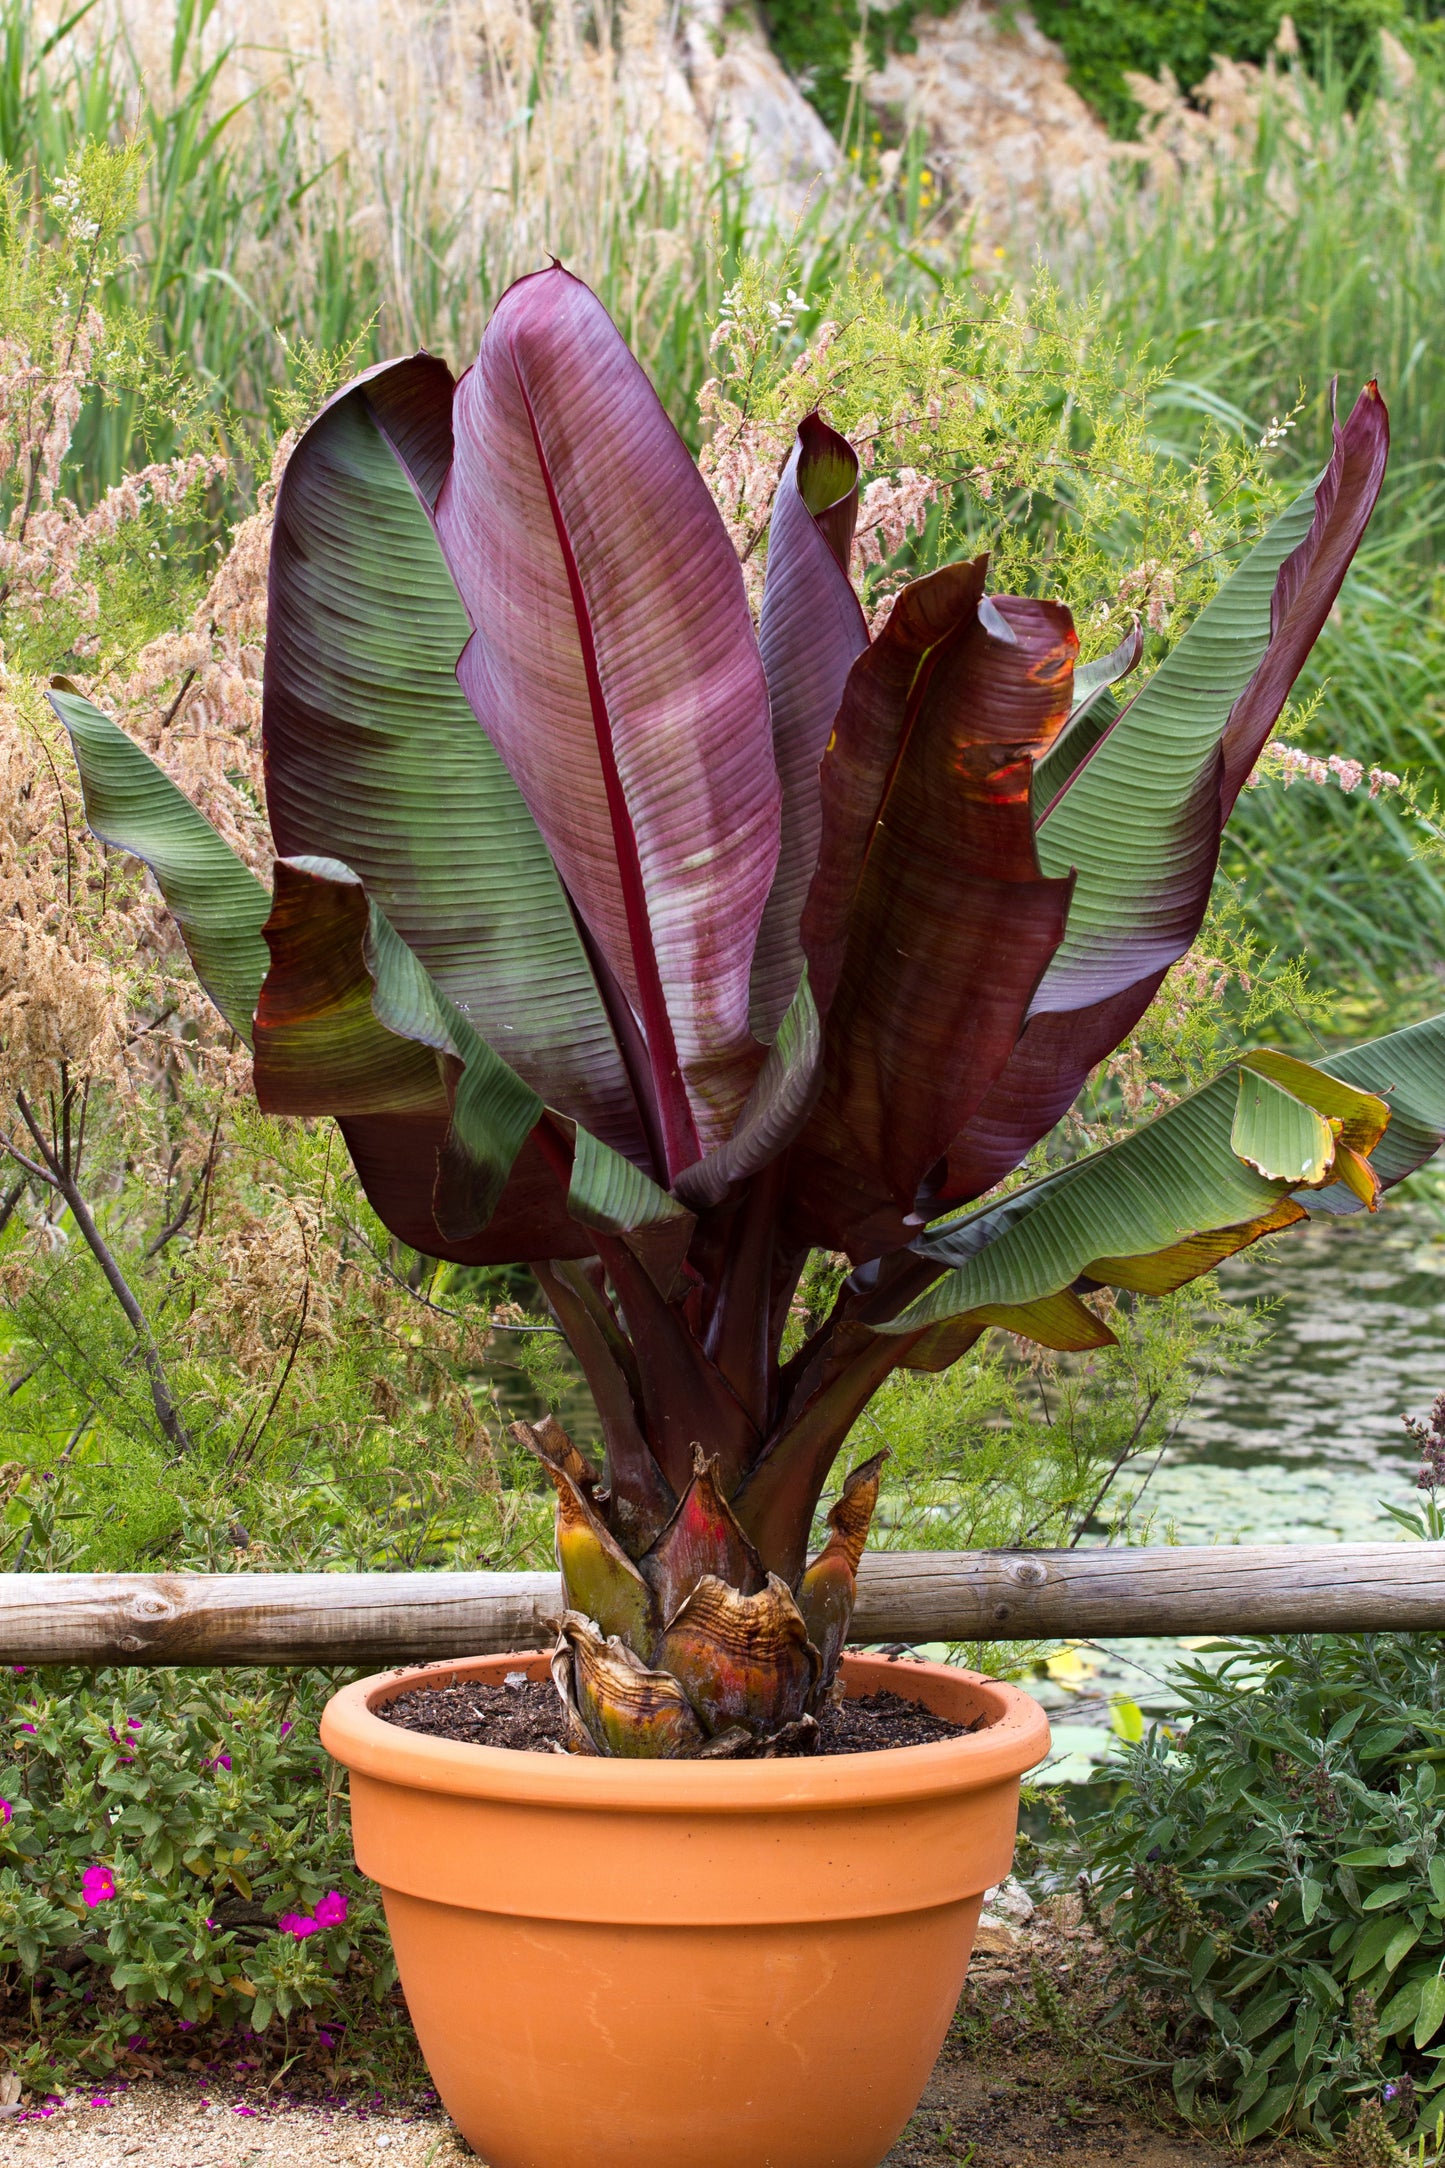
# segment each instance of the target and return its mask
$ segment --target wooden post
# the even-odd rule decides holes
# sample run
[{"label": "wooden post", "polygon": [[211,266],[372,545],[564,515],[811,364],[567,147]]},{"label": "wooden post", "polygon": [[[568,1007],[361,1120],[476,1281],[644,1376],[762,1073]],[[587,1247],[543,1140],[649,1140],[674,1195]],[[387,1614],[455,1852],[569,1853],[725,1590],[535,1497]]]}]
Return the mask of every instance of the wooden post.
[{"label": "wooden post", "polygon": [[[877,1645],[1119,1636],[1322,1631],[1445,1630],[1445,1545],[1382,1543],[1008,1552],[876,1552],[865,1555],[851,1639]],[[144,1575],[0,1574],[0,1660],[15,1663],[222,1665],[254,1664],[394,1665],[540,1646],[561,1604],[560,1583],[552,1573],[481,1573]]]}]

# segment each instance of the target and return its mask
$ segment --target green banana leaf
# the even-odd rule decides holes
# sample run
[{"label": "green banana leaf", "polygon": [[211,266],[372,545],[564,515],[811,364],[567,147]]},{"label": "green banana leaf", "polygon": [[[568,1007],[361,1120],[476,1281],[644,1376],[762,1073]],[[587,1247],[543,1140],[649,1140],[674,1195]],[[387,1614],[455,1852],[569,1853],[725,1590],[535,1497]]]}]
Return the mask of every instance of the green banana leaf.
[{"label": "green banana leaf", "polygon": [[50,704],[69,735],[80,774],[87,824],[101,841],[135,855],[150,867],[181,933],[201,985],[229,1025],[250,1046],[254,1012],[269,958],[261,932],[271,907],[268,892],[182,792],[143,749],[64,679],[55,679],[49,691]]},{"label": "green banana leaf", "polygon": [[1142,1286],[1150,1283],[1136,1261],[1167,1258],[1172,1268],[1159,1284],[1180,1285],[1240,1243],[1191,1245],[1200,1237],[1238,1229],[1246,1240],[1301,1214],[1297,1192],[1327,1194],[1344,1167],[1365,1153],[1373,1178],[1386,1187],[1437,1149],[1445,1133],[1445,1016],[1316,1066],[1269,1053],[1243,1057],[1210,1083],[1123,1139],[1001,1201],[934,1226],[913,1247],[950,1270],[879,1330],[899,1334],[991,1307],[1031,1304],[1085,1280]]},{"label": "green banana leaf", "polygon": [[[141,858],[153,870],[207,994],[256,1055],[257,1096],[270,1111],[299,1115],[447,1117],[451,1138],[468,1161],[464,1221],[451,1223],[453,1240],[481,1231],[497,1208],[519,1153],[544,1113],[544,1101],[482,1040],[370,898],[355,874],[338,861],[316,858],[278,861],[273,897],[148,754],[71,686],[57,683],[49,697],[75,748],[88,821],[101,840]],[[684,1209],[626,1159],[579,1125],[558,1120],[559,1134],[575,1131],[565,1197],[569,1216],[586,1226],[626,1232],[685,1217]]]},{"label": "green banana leaf", "polygon": [[1196,796],[1212,778],[1225,721],[1268,645],[1273,597],[1281,565],[1308,535],[1316,506],[1313,485],[1281,514],[1226,581],[1039,821],[1038,850],[1045,873],[1076,875],[1067,929],[1034,1001],[1035,1013],[1099,1000],[1144,976],[1155,961],[1154,942],[1164,962],[1179,952],[1171,913],[1189,894],[1204,835],[1211,847],[1218,822],[1199,827]]}]

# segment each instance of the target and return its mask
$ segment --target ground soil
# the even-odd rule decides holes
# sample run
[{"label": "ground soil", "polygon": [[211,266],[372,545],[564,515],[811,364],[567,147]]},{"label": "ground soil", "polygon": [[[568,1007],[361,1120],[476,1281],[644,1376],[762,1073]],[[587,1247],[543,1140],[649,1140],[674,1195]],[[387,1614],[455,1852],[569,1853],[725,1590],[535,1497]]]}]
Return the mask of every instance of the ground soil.
[{"label": "ground soil", "polygon": [[[516,1672],[508,1685],[466,1681],[444,1687],[421,1687],[384,1705],[377,1713],[399,1727],[430,1736],[514,1750],[553,1752],[563,1747],[563,1705],[550,1681],[533,1681]],[[817,1740],[809,1752],[829,1756],[928,1744],[964,1734],[973,1727],[957,1725],[894,1693],[882,1691],[827,1707],[819,1716]]]},{"label": "ground soil", "polygon": [[[191,2083],[139,2085],[101,2109],[88,2106],[89,2097],[43,2121],[0,2124],[0,2162],[19,2168],[362,2168],[455,2168],[472,2157],[449,2120],[433,2112],[417,2117],[264,2107],[241,2119],[232,2100],[215,2103]],[[923,2102],[883,2168],[1053,2168],[1066,2158],[1072,2168],[1228,2168],[1240,2158],[1232,2149],[1189,2132],[1162,2113],[1158,2121],[1093,2092],[1086,2080],[1038,2058],[991,2057],[983,2064],[956,2038],[946,2044]],[[1250,2148],[1250,2167],[1298,2159],[1287,2148]]]},{"label": "ground soil", "polygon": [[[1238,2168],[1239,2152],[1189,2129],[1175,2116],[1168,2091],[1137,2068],[1116,2067],[1102,2052],[1091,2016],[1104,1953],[1066,1903],[1061,1916],[1034,1919],[1026,1929],[985,1931],[953,2030],[942,2051],[926,2096],[883,2168],[1058,2168]],[[363,2168],[456,2168],[471,2156],[452,2124],[433,2106],[391,2112],[369,2104],[285,2105],[190,2079],[86,2090],[48,2116],[13,2109],[0,2124],[0,2168]],[[1249,2168],[1306,2168],[1306,2156],[1288,2145],[1255,2145],[1248,2149]]]}]

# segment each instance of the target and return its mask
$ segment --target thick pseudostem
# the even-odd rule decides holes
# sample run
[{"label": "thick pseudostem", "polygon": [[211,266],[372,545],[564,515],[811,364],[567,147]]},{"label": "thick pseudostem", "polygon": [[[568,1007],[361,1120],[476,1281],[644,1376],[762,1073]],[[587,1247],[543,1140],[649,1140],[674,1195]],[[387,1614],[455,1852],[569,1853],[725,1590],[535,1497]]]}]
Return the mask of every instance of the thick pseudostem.
[{"label": "thick pseudostem", "polygon": [[718,1461],[694,1445],[692,1478],[659,1534],[633,1555],[617,1526],[612,1497],[561,1425],[550,1415],[539,1424],[516,1423],[512,1434],[544,1463],[557,1493],[557,1548],[567,1605],[552,1658],[552,1674],[566,1712],[568,1745],[576,1753],[672,1758],[739,1758],[810,1752],[817,1739],[817,1713],[832,1694],[856,1594],[856,1573],[878,1493],[882,1454],[853,1470],[829,1515],[830,1539],[817,1558],[790,1581],[770,1566],[733,1514]]}]

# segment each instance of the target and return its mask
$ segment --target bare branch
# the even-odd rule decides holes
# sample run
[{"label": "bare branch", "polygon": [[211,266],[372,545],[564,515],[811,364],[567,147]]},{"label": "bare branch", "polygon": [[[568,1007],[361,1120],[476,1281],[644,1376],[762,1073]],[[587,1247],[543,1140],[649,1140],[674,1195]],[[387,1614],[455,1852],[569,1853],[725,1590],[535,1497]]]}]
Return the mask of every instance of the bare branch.
[{"label": "bare branch", "polygon": [[161,720],[160,729],[164,732],[173,723],[198,673],[196,668],[192,667],[186,674],[178,692]]},{"label": "bare branch", "polygon": [[158,1347],[139,1303],[93,1217],[72,1176],[52,1149],[22,1090],[15,1095],[19,1112],[49,1171],[48,1180],[61,1194],[134,1332],[147,1372],[156,1419],[163,1434],[178,1450],[190,1450],[190,1441],[175,1405]]},{"label": "bare branch", "polygon": [[192,1184],[188,1190],[178,1212],[145,1249],[144,1254],[147,1261],[153,1259],[184,1227],[191,1213],[197,1197],[199,1184]]},{"label": "bare branch", "polygon": [[247,1440],[245,1429],[228,1459],[228,1467],[240,1470],[250,1467],[262,1437],[270,1423],[287,1384],[299,1350],[309,1311],[310,1281],[309,1273],[303,1288],[296,1325],[282,1371],[254,1436]]},{"label": "bare branch", "polygon": [[4,1149],[31,1178],[41,1181],[52,1189],[57,1189],[59,1185],[46,1166],[33,1161],[18,1149],[10,1138],[4,1136],[0,1141]]}]

